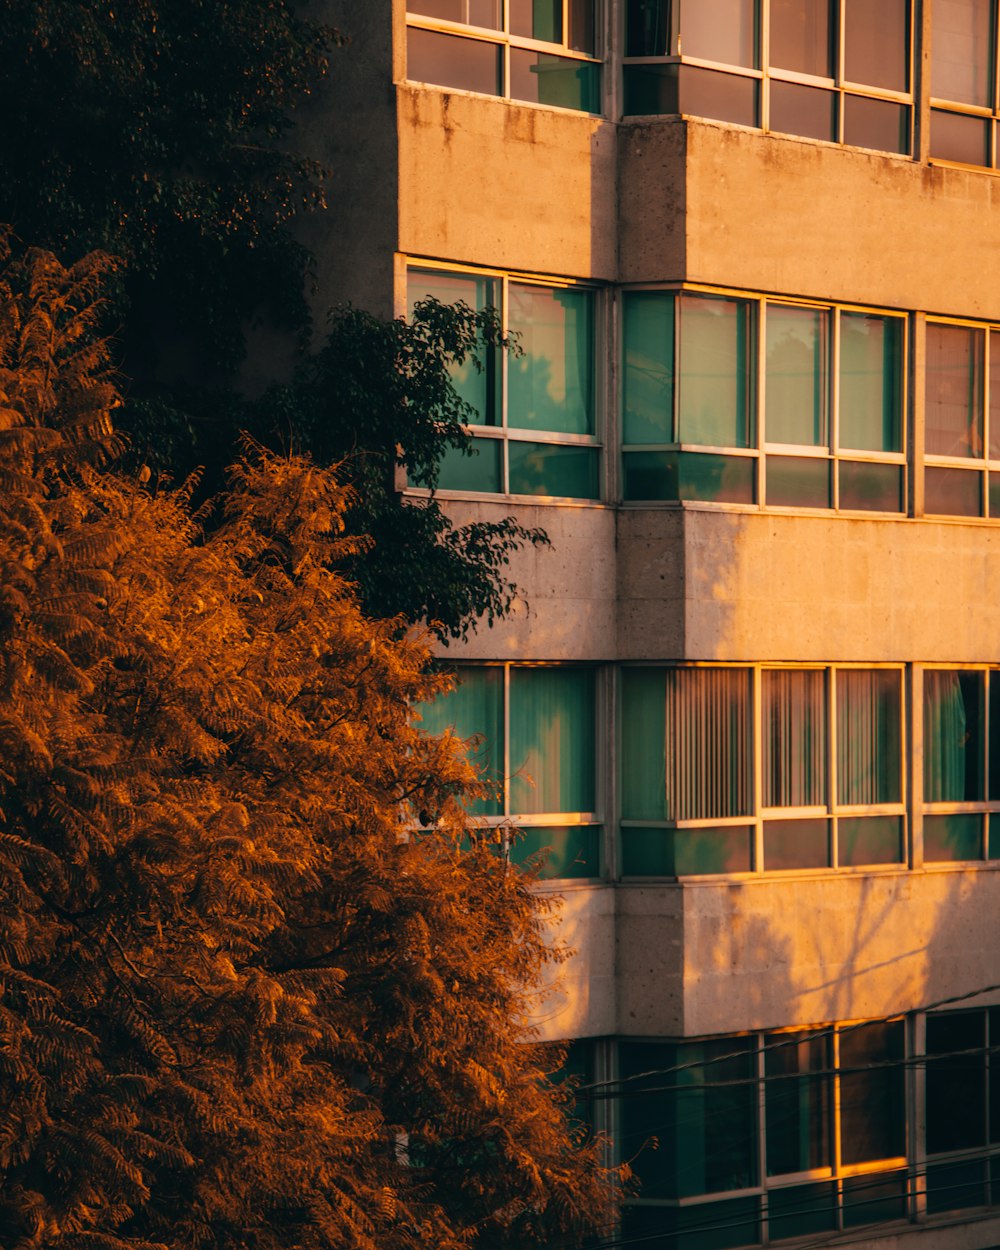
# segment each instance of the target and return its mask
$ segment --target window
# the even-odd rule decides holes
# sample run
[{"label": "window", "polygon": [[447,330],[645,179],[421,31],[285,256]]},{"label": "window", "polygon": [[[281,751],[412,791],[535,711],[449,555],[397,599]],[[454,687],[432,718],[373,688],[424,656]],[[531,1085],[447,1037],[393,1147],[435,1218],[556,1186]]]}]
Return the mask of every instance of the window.
[{"label": "window", "polygon": [[486,359],[468,363],[452,373],[459,394],[474,410],[472,456],[449,450],[442,459],[438,487],[445,490],[591,499],[599,498],[599,449],[596,438],[595,331],[596,292],[592,288],[539,282],[505,275],[411,268],[409,272],[409,306],[431,296],[446,304],[462,301],[476,310],[491,306],[500,310],[504,330],[517,346],[512,350],[487,352]]},{"label": "window", "polygon": [[926,326],[925,431],[925,513],[972,517],[1000,517],[1000,329],[982,325],[931,321]]},{"label": "window", "polygon": [[[679,666],[668,668],[627,668],[622,671],[621,730],[622,873],[626,876],[680,876],[738,872],[870,866],[904,861],[902,686],[900,669]],[[761,776],[761,793],[754,799],[753,776]],[[759,722],[754,726],[754,702],[759,705]]]},{"label": "window", "polygon": [[[775,1241],[907,1217],[904,1022],[896,1020],[813,1030],[679,1042],[621,1041],[618,1051],[622,1157],[632,1160],[641,1182],[638,1200],[629,1202],[625,1211],[626,1238],[648,1236],[652,1243],[701,1250]],[[642,1147],[655,1136],[659,1150]]]},{"label": "window", "polygon": [[928,1157],[926,1181],[928,1214],[1000,1202],[1000,1008],[985,1010],[933,1013],[926,1016],[926,1148]]},{"label": "window", "polygon": [[408,27],[407,74],[409,80],[599,114],[601,83],[597,50],[596,0],[407,0]]},{"label": "window", "polygon": [[425,730],[434,734],[449,731],[460,738],[471,739],[470,755],[484,779],[495,788],[492,796],[472,804],[471,813],[494,825],[516,820],[520,832],[510,845],[511,859],[518,863],[539,852],[546,853],[544,875],[556,877],[592,877],[598,875],[600,830],[597,813],[595,670],[576,666],[485,665],[459,665],[455,690],[420,708]]},{"label": "window", "polygon": [[[857,309],[725,296],[705,292],[657,290],[624,292],[623,301],[624,345],[623,392],[623,493],[626,500],[703,501],[898,513],[904,509],[903,385],[904,321],[900,316]],[[755,366],[758,328],[763,325],[763,376],[758,387]]]},{"label": "window", "polygon": [[624,114],[690,114],[789,134],[891,152],[910,153],[912,144],[911,0],[746,0],[627,0]]},{"label": "window", "polygon": [[996,125],[1000,115],[1000,100],[998,96],[996,8],[995,0],[933,0],[932,7],[930,154],[932,158],[984,167],[995,167],[997,163]]},{"label": "window", "polygon": [[987,669],[925,669],[923,676],[923,737],[924,861],[978,860],[1000,857],[1000,671]]}]

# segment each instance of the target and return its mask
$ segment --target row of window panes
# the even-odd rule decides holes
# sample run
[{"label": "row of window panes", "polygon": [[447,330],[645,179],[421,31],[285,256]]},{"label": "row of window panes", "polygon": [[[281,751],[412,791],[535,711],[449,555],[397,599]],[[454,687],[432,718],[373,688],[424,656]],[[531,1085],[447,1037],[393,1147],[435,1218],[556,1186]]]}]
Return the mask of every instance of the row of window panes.
[{"label": "row of window panes", "polygon": [[898,153],[912,150],[910,0],[883,0],[877,5],[865,0],[627,0],[623,112],[628,115],[685,113],[790,134]]},{"label": "row of window panes", "polygon": [[1000,115],[1000,77],[998,73],[997,8],[994,0],[932,0],[931,89],[932,105],[930,139],[930,157],[978,166],[997,166],[996,120]]},{"label": "row of window panes", "polygon": [[442,459],[437,486],[441,489],[595,499],[600,496],[599,449],[596,441],[595,290],[583,287],[546,285],[505,276],[410,268],[408,297],[410,310],[423,299],[434,298],[447,305],[462,302],[477,311],[492,307],[500,311],[503,330],[517,344],[514,349],[489,348],[484,360],[469,361],[452,371],[452,380],[462,400],[469,406],[470,420],[476,431],[468,456],[452,449]]},{"label": "row of window panes", "polygon": [[[663,877],[901,864],[906,861],[905,750],[902,668],[794,668],[699,665],[622,668],[620,696],[620,866],[623,877]],[[425,729],[470,740],[473,759],[494,795],[472,805],[471,813],[497,823],[515,818],[528,832],[514,842],[516,859],[549,847],[548,876],[598,877],[602,802],[597,790],[598,732],[596,671],[579,665],[459,665],[455,690],[421,709]],[[925,863],[1000,859],[1000,669],[923,669],[923,838]]]},{"label": "row of window panes", "polygon": [[[914,1218],[919,1202],[928,1215],[1000,1203],[1000,1008],[927,1014],[923,1053],[907,1046],[904,1020],[691,1041],[621,1040],[614,1047],[617,1077],[611,1088],[612,1122],[619,1156],[630,1161],[640,1180],[639,1196],[625,1208],[623,1237],[648,1237],[650,1245],[679,1250],[718,1250]],[[921,1102],[923,1130],[908,1120],[906,1107]]]},{"label": "row of window panes", "polygon": [[408,0],[407,76],[410,80],[598,114],[601,110],[601,67],[596,58],[595,0]]}]

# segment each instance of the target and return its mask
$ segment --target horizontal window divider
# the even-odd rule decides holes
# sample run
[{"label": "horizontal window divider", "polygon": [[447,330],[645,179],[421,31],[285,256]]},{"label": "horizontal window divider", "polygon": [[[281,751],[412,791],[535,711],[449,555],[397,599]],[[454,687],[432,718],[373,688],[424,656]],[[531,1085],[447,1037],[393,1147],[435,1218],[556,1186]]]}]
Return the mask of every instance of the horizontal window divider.
[{"label": "horizontal window divider", "polygon": [[996,115],[996,111],[987,106],[968,105],[939,99],[931,97],[930,106],[935,109],[971,116],[975,116],[984,119],[993,119]]},{"label": "horizontal window divider", "polygon": [[971,469],[981,471],[987,467],[987,463],[983,457],[975,456],[943,456],[939,454],[925,453],[924,460],[925,464],[936,466]]},{"label": "horizontal window divider", "polygon": [[994,800],[972,800],[968,801],[934,802],[924,801],[923,810],[925,814],[951,814],[980,815],[1000,811],[1000,801]]},{"label": "horizontal window divider", "polygon": [[[912,105],[914,98],[912,93],[905,93],[858,84],[846,80],[841,82],[840,88],[845,94],[883,100],[906,105]],[[886,155],[906,155],[902,153],[890,153]]]},{"label": "horizontal window divider", "polygon": [[815,806],[797,807],[788,806],[776,807],[761,807],[761,817],[765,820],[796,819],[806,817],[827,818],[836,814],[833,808],[823,805],[813,805]]},{"label": "horizontal window divider", "polygon": [[773,81],[779,81],[802,85],[811,86],[821,89],[834,91],[839,89],[836,79],[812,75],[804,72],[768,67],[768,77]]},{"label": "horizontal window divider", "polygon": [[742,457],[755,459],[760,457],[760,450],[756,448],[744,448],[686,443],[682,442],[663,449],[679,451]]},{"label": "horizontal window divider", "polygon": [[509,424],[505,427],[483,427],[505,434],[509,441],[516,441],[557,445],[570,445],[599,448],[602,444],[598,440],[596,435],[555,432],[548,430],[540,430],[536,431]]},{"label": "horizontal window divider", "polygon": [[904,1170],[909,1163],[904,1155],[888,1158],[847,1165],[842,1165],[839,1175],[843,1177],[849,1177],[860,1176],[890,1170]]},{"label": "horizontal window divider", "polygon": [[839,806],[831,813],[836,816],[847,817],[890,815],[905,815],[907,810],[904,803],[891,804],[848,806]]},{"label": "horizontal window divider", "polygon": [[409,271],[447,272],[478,277],[506,278],[518,284],[550,288],[598,290],[601,284],[560,275],[551,275],[537,272],[529,273],[513,270],[498,269],[485,265],[467,265],[457,262],[423,256],[412,256],[407,254],[403,258]]},{"label": "horizontal window divider", "polygon": [[834,454],[829,448],[819,447],[815,445],[787,444],[779,444],[765,443],[764,451],[769,454],[786,455],[793,455],[797,457],[830,460],[835,458]]},{"label": "horizontal window divider", "polygon": [[[749,1198],[762,1196],[764,1190],[761,1185],[747,1188],[721,1190],[710,1193],[670,1199],[647,1199],[640,1197],[626,1199],[628,1206],[662,1208],[668,1207],[677,1209],[697,1207],[716,1203],[734,1198]],[[754,1079],[748,1078],[747,1084],[752,1084]]]},{"label": "horizontal window divider", "polygon": [[[780,1173],[767,1176],[766,1190],[771,1191],[796,1185],[806,1181],[835,1179],[837,1174],[831,1166],[792,1173]],[[822,1074],[823,1079],[836,1073],[838,1069],[832,1068]],[[798,1073],[784,1079],[797,1080],[802,1078]],[[772,1080],[780,1080],[784,1078],[784,1073],[770,1078]]]},{"label": "horizontal window divider", "polygon": [[849,448],[839,448],[834,454],[838,460],[861,463],[906,465],[908,461],[906,453],[887,452],[883,453],[875,453],[865,450],[856,451]]},{"label": "horizontal window divider", "polygon": [[565,826],[588,827],[603,824],[601,817],[596,813],[541,813],[535,814],[519,812],[502,818],[490,818],[493,824],[512,824],[517,826],[561,828]]}]

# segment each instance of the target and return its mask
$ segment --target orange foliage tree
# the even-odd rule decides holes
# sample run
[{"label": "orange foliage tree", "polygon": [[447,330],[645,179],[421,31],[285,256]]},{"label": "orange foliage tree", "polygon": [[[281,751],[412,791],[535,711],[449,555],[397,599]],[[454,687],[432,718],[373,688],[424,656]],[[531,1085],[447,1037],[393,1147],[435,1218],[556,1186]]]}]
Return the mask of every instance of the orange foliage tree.
[{"label": "orange foliage tree", "polygon": [[[502,1247],[561,1243],[601,1224],[609,1205],[597,1144],[569,1126],[566,1089],[551,1081],[552,1051],[524,1039],[523,1020],[549,952],[542,900],[471,831],[456,797],[475,783],[458,742],[422,734],[410,708],[442,687],[422,641],[400,640],[396,623],[366,619],[334,566],[356,540],[342,532],[346,493],[327,470],[251,450],[232,472],[221,526],[203,535],[184,493],[114,475],[111,412],[117,398],[103,345],[90,338],[103,261],[95,256],[66,271],[46,252],[12,256],[4,243],[0,280],[0,1245],[25,1250],[233,1250]],[[416,831],[416,812],[430,813],[432,828]]]}]

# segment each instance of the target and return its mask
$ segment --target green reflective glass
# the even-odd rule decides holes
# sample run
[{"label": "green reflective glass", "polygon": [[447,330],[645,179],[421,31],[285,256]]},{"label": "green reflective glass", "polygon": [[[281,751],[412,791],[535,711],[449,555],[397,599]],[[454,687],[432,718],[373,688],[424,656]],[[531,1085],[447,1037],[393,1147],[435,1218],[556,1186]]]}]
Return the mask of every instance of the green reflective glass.
[{"label": "green reflective glass", "polygon": [[929,1154],[972,1148],[987,1144],[986,1057],[985,1053],[987,1016],[984,1011],[930,1012],[926,1020],[926,1050],[928,1057],[925,1083],[926,1147]]},{"label": "green reflective glass", "polygon": [[903,824],[901,816],[840,817],[837,823],[838,863],[841,867],[865,867],[880,864],[899,863],[905,860],[903,844]]},{"label": "green reflective glass", "polygon": [[727,456],[710,453],[647,452],[628,452],[623,455],[624,497],[629,500],[670,501],[705,501],[753,504],[755,496],[755,458]]},{"label": "green reflective glass", "polygon": [[890,670],[842,670],[837,671],[837,800],[842,805],[865,805],[900,802],[901,797],[901,747],[900,674]]},{"label": "green reflective glass", "polygon": [[510,63],[510,95],[513,99],[597,114],[601,111],[600,90],[600,66],[594,63],[511,46],[509,53]]},{"label": "green reflective glass", "polygon": [[750,309],[745,301],[706,296],[682,295],[679,301],[680,317],[680,357],[679,438],[681,442],[744,448],[750,445],[749,387],[750,379]]},{"label": "green reflective glass", "polygon": [[902,448],[901,387],[902,339],[902,324],[899,319],[844,311],[840,316],[839,443],[842,448],[867,451],[900,452]]},{"label": "green reflective glass", "polygon": [[508,444],[509,493],[588,499],[596,499],[599,495],[599,453],[596,448],[559,444],[530,443],[511,439]]},{"label": "green reflective glass", "polygon": [[593,878],[599,876],[599,829],[594,826],[573,826],[564,828],[543,827],[519,829],[511,844],[510,855],[511,862],[521,864],[538,856],[541,863],[540,878],[545,879]]},{"label": "green reflective glass", "polygon": [[769,454],[766,459],[766,503],[771,506],[828,508],[831,504],[831,475],[832,461],[827,458],[779,456]]},{"label": "green reflective glass", "polygon": [[593,670],[575,668],[513,667],[510,673],[510,812],[519,813],[592,812],[595,808],[595,707]]},{"label": "green reflective glass", "polygon": [[665,749],[666,735],[666,679],[664,669],[624,668],[621,677],[622,710],[621,715],[621,799],[623,816],[628,819],[657,820],[667,818]]},{"label": "green reflective glass", "polygon": [[766,440],[772,444],[791,444],[816,447],[828,445],[828,359],[830,314],[826,310],[769,304],[767,308],[765,384]]},{"label": "green reflective glass", "polygon": [[873,462],[856,462],[843,460],[838,463],[839,507],[842,511],[866,511],[899,512],[903,510],[904,469],[902,465]]},{"label": "green reflective glass", "polygon": [[953,801],[977,801],[985,798],[984,674],[972,671],[926,669],[924,675],[924,798],[926,802]]},{"label": "green reflective glass", "polygon": [[[408,273],[407,295],[409,316],[413,318],[415,305],[425,299],[435,299],[445,305],[463,303],[475,311],[481,311],[488,307],[499,308],[500,302],[499,286],[495,279],[483,276],[412,269]],[[450,380],[461,398],[474,410],[475,415],[471,420],[476,424],[491,426],[498,424],[499,399],[496,351],[487,348],[481,360],[468,359],[461,365],[452,365],[449,369]]]},{"label": "green reflective glass", "polygon": [[437,489],[489,493],[502,491],[502,470],[501,465],[502,443],[497,439],[472,439],[470,456],[455,448],[446,449],[439,465]]},{"label": "green reflective glass", "polygon": [[626,292],[623,301],[624,349],[623,389],[623,443],[657,444],[673,442],[674,307],[675,296],[670,292],[649,291],[645,292]]},{"label": "green reflective glass", "polygon": [[508,424],[513,428],[584,434],[593,434],[593,389],[594,300],[592,291],[540,287],[517,283],[509,283],[509,327],[523,354],[508,353]]},{"label": "green reflective glass", "polygon": [[983,858],[983,816],[979,813],[950,813],[946,814],[925,814],[923,823],[924,829],[924,858],[926,862],[946,862],[979,860]]},{"label": "green reflective glass", "polygon": [[720,826],[722,827],[673,829],[640,827],[624,827],[621,831],[622,875],[627,876],[652,876],[675,877],[749,872],[752,868],[753,830],[746,826]]},{"label": "green reflective glass", "polygon": [[509,0],[509,31],[514,35],[552,42],[562,42],[562,0]]},{"label": "green reflective glass", "polygon": [[[503,669],[498,666],[460,666],[456,671],[456,685],[451,691],[430,702],[419,705],[418,709],[422,718],[422,729],[429,733],[440,734],[448,730],[461,739],[480,739],[470,749],[469,756],[485,781],[497,786],[502,782],[504,766],[503,701]],[[500,815],[504,810],[499,796],[475,801],[470,806],[471,813],[481,815]]]},{"label": "green reflective glass", "polygon": [[677,66],[673,64],[629,64],[623,67],[623,83],[624,93],[623,112],[625,116],[674,114],[678,113]]},{"label": "green reflective glass", "polygon": [[989,816],[989,841],[988,856],[990,860],[1000,859],[1000,813],[991,813]]}]

